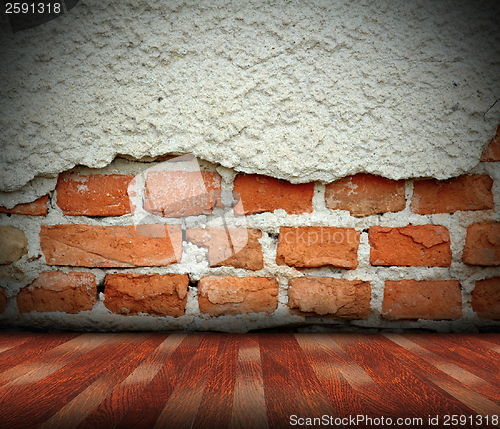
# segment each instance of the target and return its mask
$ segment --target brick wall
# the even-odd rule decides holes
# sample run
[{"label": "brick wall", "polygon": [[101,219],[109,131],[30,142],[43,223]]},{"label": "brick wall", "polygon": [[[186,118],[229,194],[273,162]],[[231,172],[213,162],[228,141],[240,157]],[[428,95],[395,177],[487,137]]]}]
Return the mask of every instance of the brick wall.
[{"label": "brick wall", "polygon": [[60,174],[55,191],[33,202],[8,209],[0,208],[0,324],[11,325],[108,330],[176,329],[242,332],[254,329],[290,326],[303,330],[328,328],[359,329],[428,329],[440,331],[478,331],[500,326],[500,140],[495,136],[477,167],[464,176],[442,181],[434,179],[394,180],[360,173],[328,184],[315,183],[297,184],[255,174],[243,174],[187,156],[150,164],[119,159],[100,171],[80,168]]}]

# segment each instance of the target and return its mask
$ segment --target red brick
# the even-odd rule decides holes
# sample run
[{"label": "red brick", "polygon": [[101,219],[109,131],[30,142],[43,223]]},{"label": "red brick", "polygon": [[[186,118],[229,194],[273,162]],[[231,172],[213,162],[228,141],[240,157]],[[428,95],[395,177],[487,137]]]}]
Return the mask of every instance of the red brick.
[{"label": "red brick", "polygon": [[380,213],[393,212],[404,210],[406,204],[405,199],[405,180],[396,181],[374,175],[361,173],[353,176],[346,177],[327,185],[325,195],[326,206],[331,209],[338,210],[348,210],[354,216],[361,217]]},{"label": "red brick", "polygon": [[134,179],[134,175],[121,175],[117,174],[105,175],[81,175],[73,173],[65,173],[60,175],[58,181],[56,189],[57,193],[57,204],[61,209],[65,215],[78,216],[119,216],[127,214],[131,212],[129,196],[127,192],[130,182]]},{"label": "red brick", "polygon": [[5,208],[0,206],[0,212],[14,214],[28,215],[35,216],[46,216],[48,211],[47,205],[48,199],[48,195],[45,195],[30,203],[19,204],[10,209]]},{"label": "red brick", "polygon": [[492,191],[493,180],[487,175],[465,175],[457,178],[444,181],[432,180],[414,181],[414,191],[411,206],[411,211],[419,214],[452,213],[458,211],[486,210],[494,208],[494,203]]},{"label": "red brick", "polygon": [[499,124],[495,135],[490,142],[487,148],[483,154],[481,158],[481,162],[493,162],[500,161],[500,126]]},{"label": "red brick", "polygon": [[278,209],[283,209],[289,214],[295,214],[310,213],[313,211],[312,200],[314,193],[314,183],[298,184],[292,184],[286,181],[256,174],[238,175],[234,182],[234,186],[235,198],[239,201],[235,208],[235,215],[246,215],[265,212],[272,212]]},{"label": "red brick", "polygon": [[104,294],[105,298],[104,305],[111,311],[118,314],[129,315],[144,313],[162,316],[178,317],[185,314],[189,282],[188,274],[147,274],[125,273],[123,274],[106,274]]},{"label": "red brick", "polygon": [[198,246],[203,247],[208,249],[208,260],[211,267],[224,266],[229,266],[251,270],[261,270],[264,266],[264,262],[262,248],[258,240],[262,237],[262,232],[254,229],[236,228],[227,229],[208,227],[205,229],[198,228],[186,230],[186,240]]},{"label": "red brick", "polygon": [[470,225],[467,229],[466,241],[463,254],[463,262],[467,264],[473,265],[496,266],[500,266],[500,222],[481,222]]},{"label": "red brick", "polygon": [[74,314],[83,311],[91,310],[97,301],[97,293],[95,276],[90,273],[75,272],[67,274],[55,271],[57,272],[45,272],[40,274],[38,279],[29,285],[21,289],[17,297],[18,312],[25,313],[33,311],[40,312],[61,312]]},{"label": "red brick", "polygon": [[278,282],[272,278],[250,277],[241,278],[237,277],[207,276],[201,279],[198,285],[198,297],[200,312],[214,316],[264,312],[270,314],[276,310],[278,302]]},{"label": "red brick", "polygon": [[450,238],[448,230],[443,226],[435,225],[411,225],[399,228],[393,228],[377,226],[369,228],[369,240],[371,248],[370,255],[370,261],[372,265],[420,266],[434,266],[447,267],[451,265],[451,261]]},{"label": "red brick", "polygon": [[476,282],[475,289],[471,293],[472,301],[471,299],[472,308],[480,318],[492,320],[500,320],[500,277],[496,277]]},{"label": "red brick", "polygon": [[7,304],[7,297],[5,289],[2,287],[0,287],[0,313],[2,313],[6,310]]},{"label": "red brick", "polygon": [[290,280],[290,287],[288,291],[289,300],[288,305],[291,309],[298,309],[300,314],[310,315],[333,316],[340,319],[366,319],[370,312],[371,290],[370,283],[357,280],[351,281],[343,279],[337,279],[325,277],[303,277]]},{"label": "red brick", "polygon": [[357,253],[359,244],[360,232],[350,228],[322,227],[282,227],[280,230],[277,253],[277,264],[282,265],[287,265],[299,268],[319,267],[329,265],[340,268],[353,269],[357,268]]},{"label": "red brick", "polygon": [[215,206],[223,206],[220,200],[221,196],[221,179],[220,175],[214,172],[202,171],[187,172],[183,171],[160,171],[158,172],[148,172],[146,180],[146,188],[144,209],[151,213],[167,217],[180,217],[193,216],[205,214],[211,214]]},{"label": "red brick", "polygon": [[454,280],[438,281],[427,281],[403,280],[401,281],[386,281],[385,285],[384,298],[382,306],[382,318],[390,320],[403,319],[421,319],[444,320],[456,319],[462,317],[462,304],[460,283]]},{"label": "red brick", "polygon": [[41,247],[48,265],[62,265],[92,267],[125,267],[148,266],[164,266],[179,262],[182,250],[182,234],[180,226],[164,225],[141,225],[140,229],[133,226],[102,226],[80,225],[58,225],[50,226],[42,225],[40,235]]}]

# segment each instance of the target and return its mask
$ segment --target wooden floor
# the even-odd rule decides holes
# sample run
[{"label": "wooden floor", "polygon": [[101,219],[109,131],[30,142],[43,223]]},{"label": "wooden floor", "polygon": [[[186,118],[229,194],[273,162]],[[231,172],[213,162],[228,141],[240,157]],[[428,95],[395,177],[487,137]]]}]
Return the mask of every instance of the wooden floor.
[{"label": "wooden floor", "polygon": [[0,428],[278,428],[301,427],[498,427],[500,415],[500,334],[236,334],[28,334],[0,334]]}]

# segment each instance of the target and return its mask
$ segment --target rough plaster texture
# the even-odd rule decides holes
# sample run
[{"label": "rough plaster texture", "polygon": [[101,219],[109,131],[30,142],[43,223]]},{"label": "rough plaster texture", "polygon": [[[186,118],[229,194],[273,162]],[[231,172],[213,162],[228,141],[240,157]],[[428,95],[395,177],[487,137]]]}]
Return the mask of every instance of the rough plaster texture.
[{"label": "rough plaster texture", "polygon": [[[6,191],[0,203],[12,206],[44,194],[54,174],[77,165],[104,167],[119,153],[137,157],[193,152],[202,159],[244,172],[261,173],[295,182],[329,181],[358,172],[370,172],[394,179],[430,176],[441,179],[456,176],[474,167],[500,120],[500,64],[500,3],[494,0],[380,1],[312,0],[307,2],[194,0],[180,1],[152,0],[147,2],[82,0],[71,12],[43,25],[13,34],[2,29],[0,47],[1,158],[0,167],[0,190]],[[7,193],[23,188],[32,178],[38,178],[15,197]]]}]

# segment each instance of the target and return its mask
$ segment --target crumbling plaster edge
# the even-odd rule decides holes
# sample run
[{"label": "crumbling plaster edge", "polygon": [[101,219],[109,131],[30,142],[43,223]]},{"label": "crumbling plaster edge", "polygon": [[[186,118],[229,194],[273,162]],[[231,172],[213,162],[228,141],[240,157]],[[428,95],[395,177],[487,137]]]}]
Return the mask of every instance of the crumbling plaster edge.
[{"label": "crumbling plaster edge", "polygon": [[[138,168],[137,174],[155,164],[163,161],[156,161],[166,156],[180,156],[186,153],[171,153],[154,156],[145,154],[140,158],[136,158],[122,154],[116,153],[109,161],[92,164],[67,164],[64,168],[38,175],[33,175],[31,180],[19,188],[6,191],[0,191],[0,206],[10,209],[19,204],[29,203],[54,191],[57,183],[58,175],[65,172],[78,171],[84,174],[105,174],[112,169],[116,161],[121,159],[144,166]],[[464,168],[445,176],[422,177],[409,175],[397,176],[386,174],[379,168],[367,169],[358,169],[352,168],[348,173],[339,175],[334,172],[317,172],[301,177],[283,175],[265,170],[245,168],[239,165],[233,166],[222,161],[214,162],[205,159],[194,154],[201,164],[210,164],[213,170],[221,169],[228,175],[233,177],[238,174],[260,174],[288,181],[294,184],[315,182],[319,184],[324,185],[354,174],[366,173],[388,178],[394,180],[409,180],[431,178],[446,180],[475,171],[482,163],[478,157],[469,168]],[[489,144],[486,143],[483,152]]]}]

